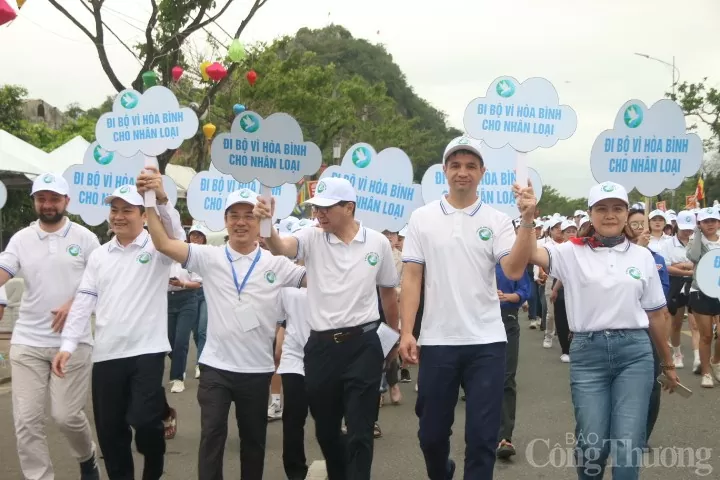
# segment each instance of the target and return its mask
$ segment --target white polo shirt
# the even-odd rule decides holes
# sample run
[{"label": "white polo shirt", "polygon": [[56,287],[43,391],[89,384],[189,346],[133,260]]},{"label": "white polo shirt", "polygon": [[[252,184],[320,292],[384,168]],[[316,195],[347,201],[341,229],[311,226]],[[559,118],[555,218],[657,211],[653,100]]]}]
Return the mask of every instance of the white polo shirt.
[{"label": "white polo shirt", "polygon": [[663,234],[659,237],[651,236],[649,241],[648,248],[654,252],[659,253],[663,250],[664,244],[673,237]]},{"label": "white polo shirt", "polygon": [[505,342],[506,338],[497,291],[495,265],[510,252],[516,237],[511,220],[508,216],[477,200],[473,205],[458,211],[443,197],[414,211],[410,219],[403,249],[403,261],[424,264],[426,269],[425,282],[425,301],[419,345],[469,345]]},{"label": "white polo shirt", "polygon": [[[171,267],[170,274],[170,278],[176,277],[180,282],[186,283],[191,282],[195,282],[202,283],[202,277],[194,272],[190,272],[182,267],[182,265],[177,262],[174,262]],[[188,290],[187,288],[179,287],[168,284],[168,292],[184,291]]]},{"label": "white polo shirt", "polygon": [[327,233],[318,228],[303,228],[292,234],[298,240],[298,259],[304,260],[308,274],[308,289],[307,294],[310,311],[309,320],[311,331],[323,331],[353,327],[379,320],[378,298],[376,286],[396,288],[398,281],[398,276],[393,257],[390,241],[382,233],[360,226],[358,232],[349,244],[343,242],[333,234]]},{"label": "white polo shirt", "polygon": [[626,242],[611,248],[593,248],[587,245],[577,245],[571,242],[545,246],[550,256],[550,273],[563,282],[569,326],[572,332],[585,332],[615,329],[641,329],[648,328],[649,322],[646,312],[657,311],[666,305],[665,297],[655,261],[649,249]]},{"label": "white polo shirt", "polygon": [[[275,371],[274,354],[272,346],[278,320],[283,316],[279,296],[283,287],[299,287],[305,274],[305,268],[295,264],[285,257],[275,256],[258,246],[249,256],[238,253],[228,245],[218,246],[189,244],[189,255],[184,267],[202,276],[208,312],[208,321],[205,346],[198,363],[226,371],[244,373],[269,373]],[[258,258],[243,288],[242,284],[258,253]],[[239,300],[232,268],[235,272],[235,277],[242,290]],[[250,306],[251,312],[237,310],[242,306]]]},{"label": "white polo shirt", "polygon": [[684,263],[688,262],[686,245],[683,245],[676,236],[673,236],[664,243],[660,252],[659,252],[664,258],[668,266],[679,263]]},{"label": "white polo shirt", "polygon": [[277,370],[277,374],[297,374],[304,375],[304,349],[310,334],[310,327],[308,321],[309,310],[307,296],[307,289],[283,288],[280,294],[280,304],[286,320],[285,332],[280,363]]},{"label": "white polo shirt", "polygon": [[[24,279],[24,288],[17,321],[13,330],[11,343],[36,347],[49,347],[56,348],[61,345],[61,335],[53,332],[51,327],[54,316],[51,311],[63,305],[74,297],[91,253],[100,246],[97,236],[86,228],[66,218],[64,226],[54,233],[44,232],[36,222],[18,232],[11,238],[6,250],[0,254],[0,267],[13,277],[20,273]],[[85,340],[90,339],[87,333]]]}]

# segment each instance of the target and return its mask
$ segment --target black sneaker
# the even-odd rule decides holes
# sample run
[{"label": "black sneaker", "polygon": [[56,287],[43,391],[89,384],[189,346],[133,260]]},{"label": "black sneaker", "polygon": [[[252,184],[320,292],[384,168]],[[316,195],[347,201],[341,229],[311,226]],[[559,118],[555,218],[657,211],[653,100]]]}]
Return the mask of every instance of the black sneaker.
[{"label": "black sneaker", "polygon": [[447,480],[452,480],[455,472],[456,466],[455,462],[451,459],[448,459],[447,470]]},{"label": "black sneaker", "polygon": [[496,453],[497,458],[505,460],[509,459],[512,456],[516,455],[516,451],[512,443],[506,440],[502,440],[497,448]]},{"label": "black sneaker", "polygon": [[408,383],[412,382],[409,370],[406,368],[402,368],[400,371],[400,383]]},{"label": "black sneaker", "polygon": [[83,480],[100,480],[100,475],[99,468],[97,463],[95,453],[91,458],[85,461],[80,463],[81,476],[80,479]]}]

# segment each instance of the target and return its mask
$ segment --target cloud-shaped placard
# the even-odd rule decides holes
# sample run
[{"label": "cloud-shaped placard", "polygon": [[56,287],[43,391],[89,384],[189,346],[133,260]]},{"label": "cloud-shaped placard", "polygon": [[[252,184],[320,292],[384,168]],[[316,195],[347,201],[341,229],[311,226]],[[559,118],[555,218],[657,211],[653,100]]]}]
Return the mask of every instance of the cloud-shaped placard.
[{"label": "cloud-shaped placard", "polygon": [[356,217],[364,226],[379,231],[388,230],[397,233],[408,221],[411,213],[423,203],[420,185],[413,183],[413,168],[411,160],[402,149],[391,147],[377,153],[371,145],[364,143],[358,143],[349,148],[339,166],[331,166],[324,171],[321,178],[332,177],[345,177],[354,185],[357,194]]},{"label": "cloud-shaped placard", "polygon": [[256,178],[264,185],[274,187],[287,183],[296,183],[307,175],[314,175],[320,168],[322,161],[321,151],[316,144],[304,141],[302,131],[297,121],[286,113],[275,113],[264,119],[256,112],[246,111],[235,117],[230,132],[216,135],[211,146],[211,157],[213,165],[222,173],[230,175],[240,182],[249,182]]},{"label": "cloud-shaped placard", "polygon": [[612,181],[621,184],[629,191],[635,188],[644,196],[654,196],[660,194],[664,189],[677,189],[685,178],[695,175],[700,169],[703,158],[703,148],[702,141],[698,135],[686,132],[685,118],[682,109],[673,100],[665,99],[657,102],[649,108],[640,100],[630,100],[620,108],[614,122],[613,129],[604,131],[596,138],[591,151],[590,163],[593,176],[598,182]]},{"label": "cloud-shaped placard", "polygon": [[[134,185],[137,177],[146,165],[146,157],[140,153],[129,158],[121,156],[117,153],[105,151],[97,142],[93,142],[87,149],[83,158],[83,163],[69,166],[62,175],[69,184],[69,199],[68,212],[80,216],[85,223],[92,226],[98,226],[108,219],[109,207],[103,203],[106,196],[111,195],[116,188],[126,184]],[[175,205],[177,200],[177,186],[169,176],[163,175],[163,185],[168,197],[170,204]],[[157,168],[157,160],[153,157],[149,157],[153,162]]]},{"label": "cloud-shaped placard", "polygon": [[[194,220],[203,222],[212,231],[221,231],[225,228],[224,213],[225,201],[229,193],[241,188],[247,188],[259,193],[260,183],[256,180],[246,183],[237,182],[233,177],[221,173],[211,165],[209,170],[198,172],[191,181],[187,190],[187,201],[188,211]],[[286,218],[291,215],[296,205],[297,197],[297,187],[293,184],[285,184],[281,186],[272,188],[272,194],[275,199],[275,214],[273,220]]]},{"label": "cloud-shaped placard", "polygon": [[5,185],[1,180],[0,183],[0,210],[4,207],[7,200],[7,190]]},{"label": "cloud-shaped placard", "polygon": [[[477,193],[480,197],[482,202],[506,214],[512,218],[516,218],[519,213],[512,190],[512,186],[515,181],[515,169],[518,153],[509,146],[499,149],[492,149],[478,141],[478,146],[482,153],[486,170],[482,181],[478,186]],[[424,174],[421,182],[423,199],[427,203],[438,200],[448,192],[448,185],[441,163],[430,166]],[[532,184],[538,203],[542,195],[542,181],[537,171],[528,167],[528,177]]]},{"label": "cloud-shaped placard", "polygon": [[538,77],[530,78],[520,84],[515,78],[506,76],[495,79],[488,89],[486,95],[472,100],[466,108],[464,115],[464,125],[468,134],[476,139],[483,140],[489,147],[498,149],[508,145],[521,152],[531,152],[539,147],[548,148],[554,146],[558,141],[566,139],[573,135],[577,127],[577,115],[571,107],[559,104],[559,99],[556,89],[547,79]]},{"label": "cloud-shaped placard", "polygon": [[187,107],[181,108],[177,99],[171,90],[162,86],[155,86],[150,88],[143,94],[131,89],[120,92],[114,100],[112,112],[102,114],[96,125],[96,137],[99,144],[105,149],[129,158],[139,152],[149,156],[158,156],[167,150],[179,148],[183,141],[192,137],[197,133],[199,123],[197,116],[193,110]]}]

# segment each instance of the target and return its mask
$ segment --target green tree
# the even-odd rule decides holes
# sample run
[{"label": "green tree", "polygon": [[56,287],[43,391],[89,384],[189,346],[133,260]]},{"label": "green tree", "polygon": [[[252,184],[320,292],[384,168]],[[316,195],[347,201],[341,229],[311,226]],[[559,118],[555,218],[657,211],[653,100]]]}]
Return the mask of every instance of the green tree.
[{"label": "green tree", "polygon": [[577,198],[573,199],[562,195],[554,188],[548,185],[544,185],[542,191],[542,195],[538,205],[539,214],[543,216],[558,213],[561,215],[572,216],[576,210],[587,210],[587,198]]},{"label": "green tree", "polygon": [[[68,19],[91,40],[96,49],[101,67],[115,89],[119,92],[128,88],[117,76],[108,56],[106,45],[107,36],[111,35],[133,54],[141,65],[130,86],[139,91],[143,90],[143,73],[158,70],[161,85],[169,86],[172,81],[171,69],[177,65],[182,65],[188,71],[195,71],[198,65],[186,65],[182,49],[194,33],[204,30],[224,15],[235,0],[150,0],[152,10],[144,30],[144,40],[132,47],[123,42],[107,25],[103,18],[103,9],[108,10],[104,0],[90,0],[79,2],[92,16],[91,26],[87,26],[64,7],[65,2],[58,0],[48,0],[50,4]],[[202,82],[187,78],[184,82],[193,84],[198,95],[201,99],[196,110],[200,117],[205,113],[228,77],[219,82]],[[245,18],[240,21],[232,38],[239,38],[246,27],[260,8],[264,6],[268,0],[254,0]],[[165,172],[165,167],[175,152],[169,151],[157,157],[161,172]],[[233,63],[228,68],[229,75],[246,64]]]}]

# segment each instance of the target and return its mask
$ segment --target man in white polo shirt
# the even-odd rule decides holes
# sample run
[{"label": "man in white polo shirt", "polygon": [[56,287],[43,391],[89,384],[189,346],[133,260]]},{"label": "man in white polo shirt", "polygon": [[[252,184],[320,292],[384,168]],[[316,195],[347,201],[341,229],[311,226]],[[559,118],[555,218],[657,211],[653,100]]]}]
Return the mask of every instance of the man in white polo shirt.
[{"label": "man in white polo shirt", "polygon": [[[116,237],[94,251],[89,260],[62,335],[62,345],[53,363],[53,371],[60,377],[66,375],[68,366],[90,331],[90,314],[96,312],[92,378],[92,398],[96,429],[108,476],[111,480],[135,478],[132,452],[132,427],[135,431],[135,441],[138,452],[144,455],[144,480],[155,480],[163,475],[165,447],[163,420],[166,408],[163,381],[165,357],[170,350],[167,332],[167,288],[172,260],[158,252],[144,227],[145,213],[143,198],[134,186],[125,184],[104,200],[110,205],[109,222]],[[160,189],[156,194],[158,206],[167,229],[177,238],[185,238],[178,212],[168,204],[167,195]]]},{"label": "man in white polo shirt", "polygon": [[[325,178],[318,182],[315,196],[306,202],[311,205],[320,227],[300,229],[288,237],[281,237],[275,230],[265,242],[273,253],[303,260],[307,269],[310,336],[305,348],[305,379],[310,410],[315,420],[317,439],[325,457],[329,480],[365,480],[370,478],[373,453],[373,430],[384,357],[377,331],[379,324],[378,291],[388,326],[398,330],[397,294],[395,289],[397,278],[390,242],[380,233],[361,226],[355,219],[356,192],[348,180],[340,178]],[[274,204],[261,201],[255,210],[259,218],[271,218]],[[347,427],[347,443],[341,439],[341,423],[344,416]]]},{"label": "man in white polo shirt", "polygon": [[[443,158],[443,168],[450,189],[447,195],[414,211],[409,222],[403,250],[404,267],[400,310],[403,321],[400,351],[406,361],[418,363],[417,342],[422,345],[418,379],[419,388],[416,409],[419,420],[419,439],[430,480],[444,480],[452,478],[456,465],[449,457],[451,427],[461,381],[467,398],[465,435],[466,449],[464,474],[467,479],[492,479],[504,388],[506,335],[502,320],[496,282],[495,265],[499,262],[505,275],[512,280],[519,280],[525,273],[530,256],[536,247],[534,224],[535,201],[531,188],[513,188],[522,218],[516,236],[510,217],[482,203],[476,192],[485,171],[481,150],[474,140],[461,136],[449,143]],[[425,267],[425,304],[419,341],[412,335],[422,287],[423,267]]]},{"label": "man in white polo shirt", "polygon": [[95,459],[91,428],[84,412],[88,392],[91,367],[91,346],[83,345],[67,368],[67,380],[60,381],[50,375],[51,363],[61,344],[60,334],[90,254],[100,245],[96,235],[84,227],[69,220],[65,215],[70,200],[68,184],[62,176],[47,173],[37,177],[33,183],[31,194],[38,220],[15,234],[0,257],[0,285],[4,285],[8,280],[18,274],[22,274],[25,283],[18,319],[14,327],[11,341],[10,358],[12,369],[12,401],[19,459],[24,478],[31,480],[53,480],[54,474],[44,430],[46,404],[49,396],[52,416],[67,439],[71,454],[81,463],[81,480],[99,479],[99,473]]},{"label": "man in white polo shirt", "polygon": [[[198,472],[200,480],[219,480],[223,478],[223,457],[227,437],[229,408],[235,403],[237,424],[240,437],[241,479],[246,480],[261,480],[263,476],[267,425],[267,405],[271,378],[275,370],[273,343],[278,319],[283,316],[279,297],[282,287],[299,287],[304,284],[305,269],[294,264],[286,258],[274,256],[260,248],[257,241],[261,224],[252,212],[258,195],[248,189],[239,189],[227,196],[225,207],[225,223],[229,236],[228,244],[221,246],[197,245],[169,239],[154,212],[149,212],[148,224],[154,243],[159,250],[176,261],[183,263],[183,267],[202,276],[205,296],[208,308],[208,322],[206,342],[199,361],[201,370],[198,398],[201,410],[201,427]],[[138,183],[154,189],[161,187],[161,177],[157,175],[139,176]]]}]

